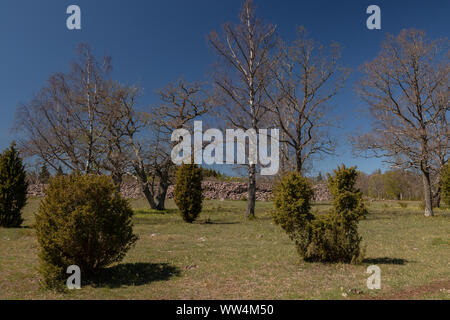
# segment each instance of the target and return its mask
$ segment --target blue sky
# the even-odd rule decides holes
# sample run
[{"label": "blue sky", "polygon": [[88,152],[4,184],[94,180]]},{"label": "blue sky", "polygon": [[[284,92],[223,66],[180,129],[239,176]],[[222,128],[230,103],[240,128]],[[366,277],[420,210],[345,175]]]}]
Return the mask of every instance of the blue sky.
[{"label": "blue sky", "polygon": [[[181,77],[190,81],[207,79],[215,58],[206,41],[206,35],[212,30],[218,30],[225,21],[236,21],[242,0],[151,0],[147,1],[141,0],[0,0],[0,135],[0,148],[4,148],[15,138],[10,132],[17,105],[28,101],[42,86],[51,73],[67,70],[77,44],[83,42],[90,43],[97,55],[110,55],[113,59],[114,70],[113,77],[124,83],[141,85],[145,91],[140,104],[147,105],[156,102],[155,90]],[[335,1],[317,0],[311,1],[295,0],[255,0],[258,15],[266,21],[277,25],[280,36],[291,41],[295,36],[296,26],[305,26],[311,36],[323,43],[337,41],[344,47],[343,63],[354,71],[344,89],[331,103],[341,128],[332,132],[340,139],[339,155],[315,163],[314,171],[329,171],[341,163],[349,165],[357,164],[361,170],[369,173],[382,166],[381,160],[353,158],[345,136],[359,129],[368,129],[371,123],[366,114],[356,111],[368,109],[354,92],[354,82],[359,79],[358,66],[375,57],[386,33],[398,34],[402,28],[424,29],[431,38],[448,37],[450,29],[450,0],[413,1],[399,0],[394,1],[356,0]],[[82,13],[82,31],[69,31],[66,27],[66,8],[72,4],[80,5]],[[373,4],[379,5],[382,13],[382,30],[368,30],[366,26],[366,8]]]}]

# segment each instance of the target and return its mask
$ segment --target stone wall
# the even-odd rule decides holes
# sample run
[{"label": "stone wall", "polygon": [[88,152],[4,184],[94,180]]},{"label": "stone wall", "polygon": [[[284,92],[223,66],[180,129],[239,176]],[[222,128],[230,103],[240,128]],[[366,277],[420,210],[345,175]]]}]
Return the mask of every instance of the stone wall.
[{"label": "stone wall", "polygon": [[[232,200],[242,200],[247,198],[247,183],[230,182],[204,181],[202,184],[203,192],[205,199]],[[144,197],[137,183],[123,183],[121,187],[121,193],[125,198],[134,199],[142,198]],[[266,183],[257,184],[256,199],[259,201],[269,201],[272,197],[272,184]],[[317,184],[314,186],[315,194],[314,201],[329,201],[331,197],[326,184]],[[37,197],[43,197],[45,194],[46,185],[40,184],[34,184],[29,186],[28,191],[28,196]],[[169,186],[167,198],[173,198],[174,186]]]},{"label": "stone wall", "polygon": [[28,186],[27,195],[29,197],[43,197],[45,196],[45,192],[47,185],[43,184],[31,184]]}]

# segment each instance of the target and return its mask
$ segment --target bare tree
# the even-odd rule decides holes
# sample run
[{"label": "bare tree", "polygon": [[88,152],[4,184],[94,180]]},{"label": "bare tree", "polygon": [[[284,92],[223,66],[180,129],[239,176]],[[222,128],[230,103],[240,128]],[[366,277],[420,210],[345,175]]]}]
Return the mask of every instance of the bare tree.
[{"label": "bare tree", "polygon": [[153,171],[158,179],[159,191],[156,196],[159,209],[164,206],[166,195],[170,180],[169,179],[174,168],[174,165],[171,158],[171,150],[175,143],[171,140],[172,134],[176,129],[185,129],[189,130],[194,120],[206,114],[210,110],[212,103],[212,96],[198,83],[188,83],[183,80],[178,81],[170,84],[159,91],[161,102],[153,111],[149,116],[152,130],[156,139],[154,153],[156,157],[151,165]]},{"label": "bare tree", "polygon": [[[105,171],[110,173],[115,184],[120,188],[124,174],[128,172],[132,169],[132,165],[133,154],[129,139],[130,131],[134,133],[138,132],[144,128],[146,123],[140,113],[134,110],[137,98],[141,88],[123,85],[116,82],[109,82],[107,87],[108,91],[105,95],[103,103],[97,111],[99,115],[98,120],[100,126],[105,128],[102,132],[100,139],[100,144],[99,155],[102,155],[97,161],[100,168]],[[135,130],[130,130],[131,126]]]},{"label": "bare tree", "polygon": [[330,136],[327,129],[332,126],[327,117],[327,104],[331,98],[335,96],[344,83],[348,74],[348,70],[339,65],[341,54],[338,44],[332,43],[329,49],[307,37],[305,29],[301,27],[298,31],[298,38],[292,44],[287,46],[280,41],[277,62],[272,68],[274,87],[266,89],[272,105],[271,110],[278,125],[282,132],[280,142],[286,146],[282,150],[285,159],[295,159],[295,168],[299,173],[303,173],[306,162],[316,155],[333,154],[335,147],[335,142]]},{"label": "bare tree", "polygon": [[139,182],[142,190],[151,208],[158,210],[164,210],[167,191],[170,184],[175,166],[171,158],[171,151],[174,144],[171,140],[171,135],[174,130],[188,127],[193,120],[207,113],[211,105],[209,94],[197,83],[190,84],[181,80],[167,86],[158,92],[161,100],[160,104],[153,107],[150,112],[138,112],[135,107],[137,90],[125,91],[120,100],[120,111],[117,118],[119,131],[114,135],[126,138],[125,149],[132,154],[129,157],[133,174]]},{"label": "bare tree", "polygon": [[99,64],[92,54],[89,45],[80,45],[77,59],[68,75],[59,73],[50,77],[48,83],[30,103],[20,107],[17,113],[15,129],[22,134],[20,146],[25,155],[31,157],[36,156],[56,170],[62,165],[72,171],[97,174],[109,173],[119,189],[124,174],[128,173],[136,177],[146,198],[153,209],[163,210],[170,179],[174,166],[170,157],[172,144],[171,135],[173,130],[186,126],[194,119],[206,113],[210,105],[210,95],[196,83],[188,84],[181,80],[160,91],[161,104],[156,106],[149,112],[139,111],[137,104],[140,88],[120,84],[109,79],[107,74],[111,68],[109,57]]},{"label": "bare tree", "polygon": [[150,130],[148,130],[149,125],[148,116],[145,112],[139,111],[137,107],[137,100],[140,90],[139,88],[122,86],[118,85],[117,89],[107,105],[108,109],[102,115],[102,119],[107,129],[102,137],[103,145],[103,151],[106,156],[102,162],[103,167],[112,171],[112,175],[121,181],[123,174],[123,170],[136,178],[140,185],[142,191],[152,209],[157,209],[158,206],[155,200],[154,174],[150,168],[150,162],[155,162],[157,158],[152,149],[158,147],[155,144]]},{"label": "bare tree", "polygon": [[78,47],[78,60],[73,63],[70,74],[58,73],[50,77],[46,86],[27,104],[20,107],[16,114],[15,129],[20,132],[22,137],[19,141],[19,147],[26,156],[37,156],[50,166],[56,170],[61,164],[73,171],[88,173],[96,173],[99,169],[97,161],[99,149],[99,138],[103,133],[104,127],[98,125],[98,108],[103,103],[108,74],[111,68],[110,59],[106,56],[100,64],[93,56],[89,46],[83,44]]},{"label": "bare tree", "polygon": [[432,187],[433,173],[438,173],[442,165],[448,161],[449,151],[449,138],[450,132],[448,124],[449,100],[449,60],[448,40],[432,41],[427,39],[423,31],[411,30],[403,30],[397,37],[389,36],[382,46],[382,50],[374,60],[365,64],[362,68],[364,77],[359,86],[359,91],[363,99],[369,104],[373,122],[373,130],[355,141],[356,151],[368,151],[370,156],[387,157],[389,163],[398,168],[414,168],[422,173],[425,202],[425,216],[433,216],[432,197]]},{"label": "bare tree", "polygon": [[[223,26],[223,38],[213,31],[209,36],[209,41],[222,62],[223,69],[215,75],[215,83],[218,89],[226,99],[226,104],[224,115],[230,124],[236,128],[244,130],[251,129],[257,131],[267,111],[267,107],[264,102],[266,98],[264,90],[269,81],[271,58],[271,52],[274,47],[274,40],[275,26],[264,24],[255,14],[255,8],[251,0],[245,0],[240,13],[240,23],[234,26],[228,23]],[[248,176],[248,200],[247,217],[254,217],[255,213],[256,187],[256,163],[249,163]]]},{"label": "bare tree", "polygon": [[448,78],[447,79],[447,83],[442,82],[442,88],[437,92],[436,99],[436,104],[444,106],[447,104],[447,110],[439,115],[436,120],[432,122],[432,132],[434,132],[435,139],[431,148],[433,151],[431,170],[432,170],[431,175],[435,179],[432,179],[433,192],[432,196],[433,206],[440,207],[442,189],[441,186],[441,182],[442,170],[448,161],[449,156],[450,136],[450,132],[448,120],[448,103],[449,99]]}]

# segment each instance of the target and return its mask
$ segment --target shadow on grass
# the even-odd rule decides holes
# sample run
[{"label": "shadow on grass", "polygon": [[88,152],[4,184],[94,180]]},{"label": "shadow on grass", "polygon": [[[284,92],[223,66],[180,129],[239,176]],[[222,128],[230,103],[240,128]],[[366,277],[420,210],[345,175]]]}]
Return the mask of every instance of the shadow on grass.
[{"label": "shadow on grass", "polygon": [[199,221],[199,224],[208,225],[231,225],[240,224],[240,222],[231,222],[216,220],[217,221],[209,220],[205,220],[203,221]]},{"label": "shadow on grass", "polygon": [[33,229],[33,226],[26,225],[22,225],[20,226],[10,227],[6,227],[0,226],[0,229],[7,230],[14,230]]},{"label": "shadow on grass", "polygon": [[154,210],[152,209],[136,209],[135,211],[134,209],[134,214],[149,215],[165,215],[174,214],[178,213],[178,210],[176,209]]},{"label": "shadow on grass", "polygon": [[380,264],[402,265],[404,265],[409,262],[408,260],[399,258],[395,258],[383,257],[381,258],[376,258],[364,259],[363,262],[364,263],[373,265]]},{"label": "shadow on grass", "polygon": [[177,267],[164,263],[128,263],[124,264],[120,264],[103,270],[97,275],[86,280],[87,284],[97,287],[117,288],[123,286],[138,286],[148,284],[157,281],[165,281],[175,276],[179,276],[181,273]]}]

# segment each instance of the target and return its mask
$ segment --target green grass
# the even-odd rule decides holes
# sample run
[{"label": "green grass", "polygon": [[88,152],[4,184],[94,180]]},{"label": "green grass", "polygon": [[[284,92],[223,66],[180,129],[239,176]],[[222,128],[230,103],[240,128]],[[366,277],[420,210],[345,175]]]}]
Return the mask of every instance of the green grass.
[{"label": "green grass", "polygon": [[[361,265],[305,263],[298,257],[293,244],[277,225],[272,224],[270,215],[273,205],[269,202],[257,202],[257,220],[248,222],[244,217],[246,201],[206,201],[200,218],[193,224],[184,223],[178,214],[173,202],[169,201],[165,214],[150,210],[144,200],[133,201],[135,229],[140,238],[136,245],[121,263],[106,270],[95,283],[83,284],[82,289],[63,294],[41,289],[37,258],[38,246],[32,226],[39,199],[31,199],[24,212],[24,227],[19,229],[0,229],[0,299],[349,299],[353,298],[450,299],[450,212],[438,209],[434,218],[424,218],[417,202],[406,202],[408,207],[403,208],[395,201],[370,203],[370,213],[367,219],[360,223],[360,231],[366,251],[366,259]],[[372,264],[378,265],[382,271],[382,290],[369,291],[366,286],[366,268]],[[323,211],[329,208],[328,204],[316,204],[314,210]]]}]

